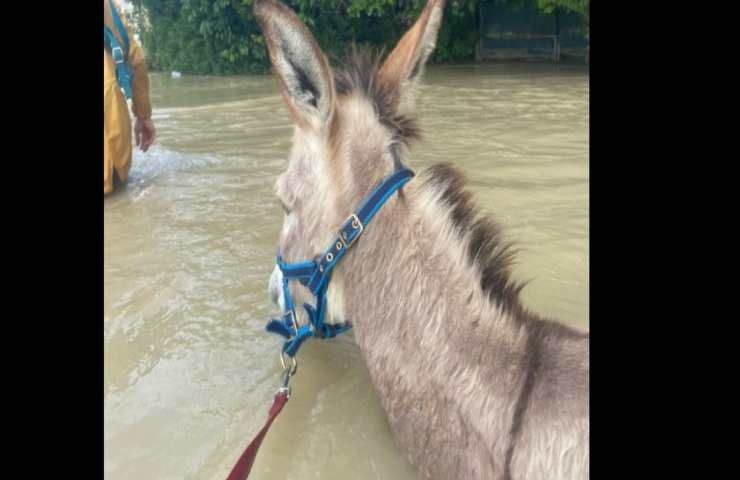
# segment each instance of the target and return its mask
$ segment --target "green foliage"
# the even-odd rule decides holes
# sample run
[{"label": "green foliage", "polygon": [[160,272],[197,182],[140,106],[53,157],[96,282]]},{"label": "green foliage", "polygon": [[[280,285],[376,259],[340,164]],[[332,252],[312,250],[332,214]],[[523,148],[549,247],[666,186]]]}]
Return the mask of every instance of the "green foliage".
[{"label": "green foliage", "polygon": [[267,61],[263,38],[251,13],[251,0],[133,0],[140,35],[151,68],[155,70],[174,70],[198,74],[234,74],[263,69]]},{"label": "green foliage", "polygon": [[[133,0],[135,27],[139,33],[152,70],[174,70],[197,74],[228,74],[264,71],[269,67],[263,38],[251,11],[253,0]],[[388,50],[413,23],[425,5],[425,0],[287,0],[286,2],[311,29],[324,51],[332,58],[341,57],[352,42]],[[439,36],[438,43],[432,62],[444,62],[474,60],[477,37],[477,0],[451,0],[446,7],[446,18]]]},{"label": "green foliage", "polygon": [[553,13],[557,9],[574,12],[586,17],[588,16],[589,0],[537,0],[537,5],[540,10],[545,13]]},{"label": "green foliage", "polygon": [[570,12],[578,14],[581,18],[582,22],[581,29],[587,36],[589,31],[589,14],[590,0],[536,0],[538,8],[545,13],[554,13],[556,9],[566,12]]},{"label": "green foliage", "polygon": [[[252,12],[252,0],[132,0],[134,7],[134,18],[152,70],[174,70],[197,74],[230,74],[265,71],[269,66],[263,38]],[[425,5],[427,0],[284,0],[309,27],[326,53],[332,58],[342,57],[351,42],[387,50],[392,48],[404,32],[412,25]],[[448,0],[445,10],[445,18],[431,62],[474,61],[478,37],[478,8],[481,0]],[[495,0],[510,3],[537,2],[538,7],[546,11],[559,7],[587,13],[589,0]]]}]

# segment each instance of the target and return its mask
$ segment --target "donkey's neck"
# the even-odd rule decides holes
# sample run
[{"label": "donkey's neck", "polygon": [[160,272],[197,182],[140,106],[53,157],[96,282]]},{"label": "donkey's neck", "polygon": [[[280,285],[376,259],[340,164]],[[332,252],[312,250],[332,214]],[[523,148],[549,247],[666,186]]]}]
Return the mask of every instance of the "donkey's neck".
[{"label": "donkey's neck", "polygon": [[[529,321],[491,301],[481,287],[480,274],[471,263],[443,203],[415,180],[384,206],[347,257],[340,273],[347,318],[353,321],[356,340],[365,358],[372,379],[387,412],[397,440],[409,453],[413,464],[434,465],[427,457],[421,462],[419,457],[431,454],[429,449],[442,448],[445,442],[478,442],[485,455],[505,456],[514,407],[511,397],[518,394],[524,381],[523,366],[526,360]],[[475,463],[493,460],[475,456],[471,446],[470,468],[486,471],[488,467]],[[441,463],[444,454],[437,450]]]},{"label": "donkey's neck", "polygon": [[[415,354],[446,348],[446,355],[460,354],[459,361],[478,365],[482,359],[474,356],[478,349],[489,350],[500,342],[502,349],[517,349],[525,339],[523,333],[530,318],[491,299],[481,286],[480,274],[467,258],[467,249],[456,237],[444,214],[426,200],[414,185],[410,185],[395,199],[390,202],[367,229],[354,255],[350,255],[343,270],[345,303],[349,309],[347,317],[355,323],[359,343],[373,343],[392,335],[394,348],[406,341]],[[449,350],[459,346],[459,351]]]}]

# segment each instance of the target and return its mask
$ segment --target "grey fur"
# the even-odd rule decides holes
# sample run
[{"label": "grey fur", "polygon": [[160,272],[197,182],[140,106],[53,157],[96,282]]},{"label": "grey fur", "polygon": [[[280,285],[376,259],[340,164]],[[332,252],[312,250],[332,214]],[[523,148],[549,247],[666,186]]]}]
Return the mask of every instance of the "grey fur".
[{"label": "grey fur", "polygon": [[[530,313],[519,301],[520,286],[511,281],[509,271],[512,252],[500,238],[496,224],[478,214],[461,173],[451,166],[439,166],[423,171],[384,206],[334,272],[328,295],[330,322],[353,321],[355,336],[398,444],[425,479],[585,479],[589,473],[588,335]],[[326,247],[340,225],[380,179],[392,172],[408,155],[408,144],[397,124],[387,119],[408,118],[390,108],[401,109],[403,104],[377,106],[377,98],[392,98],[388,91],[373,96],[375,79],[342,75],[337,83],[341,87],[324,95],[329,104],[306,122],[298,117],[288,167],[276,182],[276,193],[289,210],[278,243],[287,262],[315,257]],[[443,0],[431,0],[419,20],[414,36],[406,39],[403,51],[390,54],[401,67],[385,69],[386,80],[398,70],[397,88],[408,91],[408,65],[413,67],[412,81],[417,81],[431,47],[436,38]],[[279,15],[288,35],[296,42],[315,42],[293,14],[273,0],[257,0],[254,9],[262,24],[269,24],[271,14]],[[276,44],[270,46],[275,57],[286,56],[299,70],[312,73],[311,84],[334,87],[333,74],[313,65],[302,65]],[[282,305],[279,273],[277,269],[270,281],[271,297]],[[297,304],[312,299],[303,286],[291,285]],[[302,56],[309,62],[320,62],[320,54]],[[348,69],[377,76],[377,69]]]}]

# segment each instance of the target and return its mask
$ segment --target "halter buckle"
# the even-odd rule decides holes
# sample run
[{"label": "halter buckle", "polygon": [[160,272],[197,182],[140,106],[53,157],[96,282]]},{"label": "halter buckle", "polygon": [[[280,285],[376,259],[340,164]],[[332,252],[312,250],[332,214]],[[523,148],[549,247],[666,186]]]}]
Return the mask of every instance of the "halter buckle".
[{"label": "halter buckle", "polygon": [[124,62],[124,57],[122,48],[118,47],[113,47],[111,50],[111,54],[116,64],[120,64]]},{"label": "halter buckle", "polygon": [[364,229],[364,227],[357,215],[353,213],[353,214],[348,217],[342,225],[347,225],[351,220],[351,225],[353,229],[357,231],[356,235],[350,239],[349,244],[347,241],[347,236],[344,231],[344,228],[341,228],[339,232],[339,238],[343,245],[345,249],[347,249],[354,244],[357,239],[360,236]]}]

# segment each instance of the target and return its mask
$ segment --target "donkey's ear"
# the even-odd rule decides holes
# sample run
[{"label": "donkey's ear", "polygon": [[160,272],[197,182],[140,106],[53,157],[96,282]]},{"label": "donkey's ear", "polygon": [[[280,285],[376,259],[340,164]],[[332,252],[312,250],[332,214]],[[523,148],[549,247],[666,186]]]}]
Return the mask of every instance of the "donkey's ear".
[{"label": "donkey's ear", "polygon": [[422,75],[425,65],[436,44],[438,32],[441,25],[445,0],[429,0],[419,18],[410,30],[406,32],[392,52],[388,56],[380,70],[379,75],[380,80],[397,93],[396,102],[400,101],[400,97],[404,96],[408,89],[413,87]]},{"label": "donkey's ear", "polygon": [[279,81],[283,96],[294,119],[297,123],[319,128],[328,122],[333,110],[334,92],[331,70],[328,61],[311,33],[292,10],[275,0],[256,0],[253,7],[254,14],[260,25],[265,38],[271,63]]}]

